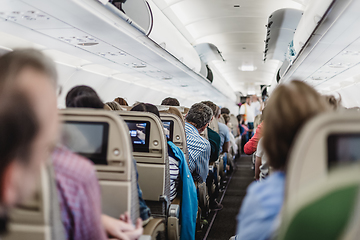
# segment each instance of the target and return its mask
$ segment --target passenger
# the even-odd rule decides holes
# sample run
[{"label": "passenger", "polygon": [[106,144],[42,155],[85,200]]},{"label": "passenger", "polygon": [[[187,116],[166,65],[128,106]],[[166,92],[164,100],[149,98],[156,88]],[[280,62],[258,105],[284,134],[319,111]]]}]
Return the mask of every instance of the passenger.
[{"label": "passenger", "polygon": [[251,98],[251,107],[254,114],[254,116],[256,116],[260,114],[261,114],[261,99],[256,96],[257,95],[252,95]]},{"label": "passenger", "polygon": [[76,108],[91,108],[100,109],[104,109],[104,104],[100,99],[99,97],[94,95],[93,96],[89,96],[85,95],[83,96],[78,96],[74,99],[73,103],[73,107]]},{"label": "passenger", "polygon": [[211,147],[209,141],[199,135],[206,129],[207,125],[208,126],[213,114],[211,108],[201,103],[195,103],[190,109],[186,116],[185,121],[185,129],[187,141],[187,145],[189,154],[189,168],[193,175],[194,181],[201,183],[206,182],[207,177],[209,169],[209,162],[211,151]]},{"label": "passenger", "polygon": [[180,106],[180,105],[179,101],[175,98],[167,97],[169,98],[165,98],[162,102],[161,105],[172,106]]},{"label": "passenger", "polygon": [[[217,199],[219,191],[218,176],[218,169],[214,167],[214,171],[209,171],[209,175],[207,179],[207,183],[208,189],[210,189],[214,183],[216,187],[214,194],[210,194],[209,205],[210,205],[210,209],[215,210],[220,210],[224,207],[223,206],[217,202],[216,197]],[[207,132],[208,139],[210,143],[211,147],[211,152],[210,159],[209,163],[212,164],[219,159],[220,149],[222,145],[221,141],[222,141],[221,137],[217,132],[213,130],[208,126],[206,130]],[[219,108],[217,105],[210,101],[204,101],[200,103],[202,103],[210,107],[215,114],[219,112]],[[215,115],[211,118],[210,124],[218,124],[217,128],[220,129],[219,125],[223,123],[218,123],[216,120],[217,119]],[[213,122],[214,120],[215,119],[215,122]]]},{"label": "passenger", "polygon": [[262,127],[263,123],[259,124],[256,130],[256,132],[252,138],[244,145],[244,153],[248,155],[249,155],[253,154],[256,150],[258,145],[258,143],[262,136]]},{"label": "passenger", "polygon": [[328,95],[324,96],[326,100],[330,105],[333,109],[333,110],[337,110],[341,108],[342,107],[341,104],[341,95],[338,100],[337,98],[336,100],[335,96],[331,95]]},{"label": "passenger", "polygon": [[[184,154],[179,147],[178,147],[170,141],[168,141],[168,148],[170,172],[170,200],[172,201],[177,195],[180,189],[183,191],[178,195],[181,195],[181,203],[182,201],[180,215],[181,222],[180,239],[195,239],[197,211],[198,210],[197,193],[195,185],[192,176],[189,177],[190,171]],[[130,111],[135,111],[150,112],[160,117],[159,111],[155,105],[149,104],[140,103]],[[181,114],[177,108],[173,108],[176,115]],[[181,178],[181,187],[179,187],[180,184],[179,179]]]},{"label": "passenger", "polygon": [[16,50],[0,57],[0,164],[0,179],[1,183],[0,190],[0,234],[7,230],[7,219],[8,210],[27,199],[34,193],[39,179],[41,168],[49,158],[58,138],[58,118],[56,98],[56,71],[50,59],[44,57],[42,53],[34,50],[27,49],[25,50]]},{"label": "passenger", "polygon": [[[179,177],[180,179],[179,172],[179,162],[174,155],[173,153],[174,152],[169,149],[168,154],[169,154],[169,158],[170,178],[170,201],[172,201],[176,198],[179,182]],[[150,112],[154,114],[160,118],[160,114],[156,106],[155,106],[151,104],[143,103],[139,103],[139,104],[132,108],[131,111],[148,112]],[[168,148],[170,148],[169,145]]]},{"label": "passenger", "polygon": [[281,209],[283,203],[285,183],[285,171],[291,146],[298,131],[308,120],[320,113],[330,109],[324,98],[317,93],[314,89],[305,83],[300,81],[293,81],[287,84],[282,84],[277,87],[272,94],[269,100],[265,114],[265,126],[263,136],[263,145],[268,157],[269,164],[275,171],[264,181],[260,183],[255,182],[249,186],[238,216],[237,239],[257,240],[270,239],[275,227],[274,223]]},{"label": "passenger", "polygon": [[118,102],[114,101],[110,102],[105,103],[106,107],[105,105],[105,109],[113,111],[121,111],[123,110]]},{"label": "passenger", "polygon": [[245,104],[242,104],[240,108],[240,115],[242,115],[243,119],[247,125],[249,130],[248,132],[248,136],[247,137],[249,141],[253,135],[254,124],[254,120],[255,114],[254,110],[251,106],[251,104],[250,97],[247,97],[246,100]]},{"label": "passenger", "polygon": [[97,96],[99,99],[98,95],[94,89],[88,86],[83,85],[79,85],[74,87],[67,93],[65,101],[66,102],[66,106],[67,108],[71,107],[75,107],[74,104],[74,100],[79,96]]},{"label": "passenger", "polygon": [[127,102],[124,98],[118,97],[119,98],[115,98],[114,101],[118,103],[119,105],[124,106],[129,106]]},{"label": "passenger", "polygon": [[227,108],[221,108],[221,114],[226,114],[230,115],[230,110]]}]

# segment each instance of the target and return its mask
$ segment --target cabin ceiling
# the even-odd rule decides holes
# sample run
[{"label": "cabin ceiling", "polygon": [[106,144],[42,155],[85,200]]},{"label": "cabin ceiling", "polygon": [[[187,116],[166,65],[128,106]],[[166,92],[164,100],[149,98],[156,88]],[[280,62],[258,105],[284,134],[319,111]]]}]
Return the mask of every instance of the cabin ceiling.
[{"label": "cabin ceiling", "polygon": [[[247,94],[246,90],[259,85],[267,85],[271,83],[275,76],[279,67],[279,61],[271,60],[264,63],[263,60],[264,42],[266,34],[266,26],[269,16],[275,11],[282,8],[288,8],[303,9],[303,5],[292,0],[183,0],[153,0],[187,39],[193,45],[201,43],[211,43],[217,46],[222,53],[225,62],[219,61],[213,62],[212,64],[233,89],[236,92],[241,92]],[[255,67],[256,71],[239,71],[240,66]]]}]

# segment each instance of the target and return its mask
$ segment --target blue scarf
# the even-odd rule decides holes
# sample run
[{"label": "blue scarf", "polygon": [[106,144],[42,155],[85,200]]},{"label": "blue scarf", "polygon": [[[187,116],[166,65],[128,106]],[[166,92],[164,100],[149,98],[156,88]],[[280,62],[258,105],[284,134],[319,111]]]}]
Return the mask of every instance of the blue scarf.
[{"label": "blue scarf", "polygon": [[180,175],[182,182],[181,207],[180,216],[181,229],[180,234],[180,240],[195,240],[196,222],[198,206],[197,191],[191,174],[184,154],[175,144],[168,140],[168,143],[172,150],[175,156],[179,161],[179,169]]}]

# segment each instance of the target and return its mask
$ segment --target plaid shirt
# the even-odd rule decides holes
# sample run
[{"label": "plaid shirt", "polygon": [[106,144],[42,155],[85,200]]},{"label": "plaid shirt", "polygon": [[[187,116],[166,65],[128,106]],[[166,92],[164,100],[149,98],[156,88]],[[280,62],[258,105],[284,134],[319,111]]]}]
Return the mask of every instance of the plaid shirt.
[{"label": "plaid shirt", "polygon": [[202,137],[194,126],[186,122],[185,125],[185,129],[187,142],[187,146],[189,154],[189,168],[192,173],[194,180],[201,183],[206,181],[209,169],[209,163],[211,152],[211,146],[208,140]]},{"label": "plaid shirt", "polygon": [[90,161],[80,156],[73,153],[64,147],[59,147],[53,152],[52,156],[53,164],[56,177],[56,181],[61,212],[61,216],[65,231],[66,239],[83,240],[101,240],[106,239],[105,231],[101,222],[101,198],[100,189],[96,175],[95,169]]}]

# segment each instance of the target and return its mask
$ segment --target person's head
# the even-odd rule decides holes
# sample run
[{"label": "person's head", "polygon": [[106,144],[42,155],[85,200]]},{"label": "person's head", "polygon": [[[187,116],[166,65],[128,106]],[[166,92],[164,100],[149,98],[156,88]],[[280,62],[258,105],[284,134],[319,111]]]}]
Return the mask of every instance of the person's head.
[{"label": "person's head", "polygon": [[102,109],[104,108],[104,104],[97,95],[80,95],[73,99],[73,103],[72,107],[75,108],[87,108]]},{"label": "person's head", "polygon": [[66,97],[66,106],[67,108],[71,107],[75,107],[74,105],[74,101],[77,97],[82,96],[97,96],[98,98],[98,95],[94,89],[88,86],[84,85],[74,86],[67,94]]},{"label": "person's head", "polygon": [[223,117],[226,125],[230,122],[230,116],[227,114],[222,114]]},{"label": "person's head", "polygon": [[221,114],[226,114],[230,115],[230,110],[227,108],[221,108]]},{"label": "person's head", "polygon": [[113,100],[119,104],[119,105],[124,106],[129,106],[127,102],[124,98],[120,97],[116,98]]},{"label": "person's head", "polygon": [[329,110],[329,106],[323,97],[311,87],[305,83],[300,81],[293,81],[287,84],[282,84],[277,87],[269,98],[264,117],[263,145],[268,156],[270,166],[277,170],[285,170],[290,150],[296,135],[303,125],[310,119],[318,114]]},{"label": "person's head", "polygon": [[206,105],[202,103],[197,103],[192,105],[187,114],[185,118],[186,122],[187,122],[193,125],[199,132],[199,133],[203,132],[210,122],[213,115],[211,108]]},{"label": "person's head", "polygon": [[180,105],[179,101],[175,98],[168,97],[166,98],[162,101],[161,105],[172,106],[180,106]]},{"label": "person's head", "polygon": [[251,103],[251,99],[248,95],[248,97],[246,97],[246,102],[249,106]]},{"label": "person's head", "polygon": [[258,101],[258,97],[256,95],[252,95],[251,98],[252,103],[253,102],[257,102]]},{"label": "person's head", "polygon": [[40,173],[40,168],[49,157],[58,139],[58,127],[59,122],[57,108],[56,83],[57,79],[56,70],[52,60],[44,56],[40,51],[29,49],[17,50],[0,57],[0,160],[0,203],[2,210],[15,205],[29,196],[35,189]]},{"label": "person's head", "polygon": [[332,95],[326,95],[324,96],[326,100],[329,104],[333,110],[338,110],[341,106],[341,97],[338,99],[334,98],[336,97]]},{"label": "person's head", "polygon": [[217,110],[219,109],[217,105],[214,103],[210,101],[202,101],[204,102],[200,102],[206,105],[212,109],[214,115],[212,115],[216,118],[218,117],[217,115],[219,111]]},{"label": "person's head", "polygon": [[254,119],[254,129],[258,129],[257,128],[261,123],[263,120],[263,118],[264,114],[258,114]]},{"label": "person's head", "polygon": [[160,115],[158,110],[157,107],[151,104],[145,103],[139,103],[133,107],[130,111],[145,112],[149,112],[154,114],[160,118]]},{"label": "person's head", "polygon": [[119,111],[123,110],[120,105],[120,104],[115,101],[111,101],[113,102],[108,102],[104,104],[107,105],[103,107],[105,107],[105,109],[113,111]]}]

